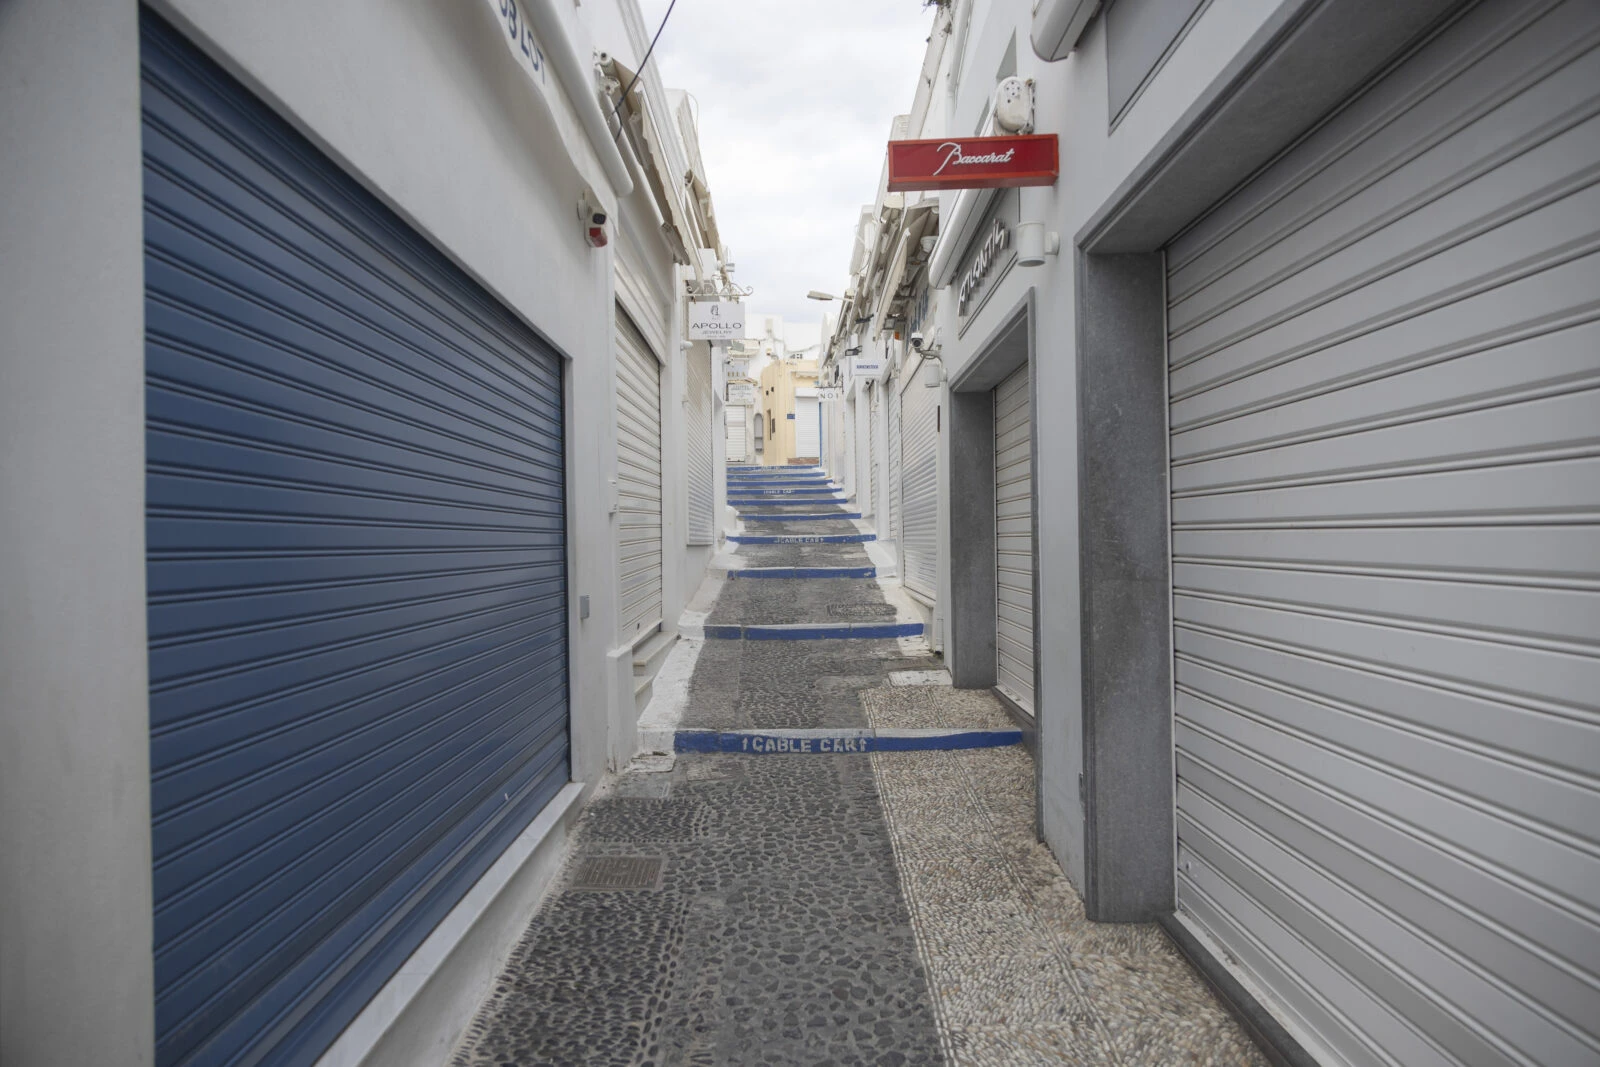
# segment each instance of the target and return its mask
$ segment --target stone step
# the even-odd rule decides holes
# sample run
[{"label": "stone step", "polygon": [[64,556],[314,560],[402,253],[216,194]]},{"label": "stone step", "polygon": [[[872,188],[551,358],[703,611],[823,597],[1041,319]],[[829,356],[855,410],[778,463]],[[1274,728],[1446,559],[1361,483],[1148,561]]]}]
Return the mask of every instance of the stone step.
[{"label": "stone step", "polygon": [[729,535],[728,540],[733,543],[758,545],[767,544],[775,545],[790,544],[840,544],[869,542],[877,540],[875,533],[852,533],[847,534],[779,535]]},{"label": "stone step", "polygon": [[871,579],[877,577],[877,569],[873,566],[851,567],[800,567],[756,567],[729,569],[726,575],[728,579],[807,579],[848,578]]},{"label": "stone step", "polygon": [[742,520],[746,522],[788,522],[792,521],[841,520],[857,520],[863,518],[863,512],[833,512],[831,513],[811,513],[770,515],[758,514],[741,514]]},{"label": "stone step", "polygon": [[886,622],[798,623],[768,624],[704,624],[703,635],[707,640],[796,640],[879,639],[923,636],[925,627],[921,621],[893,621]]},{"label": "stone step", "polygon": [[653,677],[661,663],[677,640],[677,633],[659,632],[634,649],[632,662],[635,676],[643,675]]}]

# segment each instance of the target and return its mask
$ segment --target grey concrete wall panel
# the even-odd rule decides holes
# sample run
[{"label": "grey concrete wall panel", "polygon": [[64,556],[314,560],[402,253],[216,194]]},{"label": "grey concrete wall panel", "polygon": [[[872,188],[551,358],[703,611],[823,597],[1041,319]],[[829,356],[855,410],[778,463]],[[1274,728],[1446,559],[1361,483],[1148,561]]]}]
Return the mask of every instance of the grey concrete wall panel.
[{"label": "grey concrete wall panel", "polygon": [[1595,920],[1600,859],[1600,557],[1600,255],[1600,5],[1492,0],[1469,8],[1175,241],[1167,251],[1179,918],[1208,934],[1298,1028],[1343,1062],[1574,1064],[1600,1062],[1600,923]]},{"label": "grey concrete wall panel", "polygon": [[1078,386],[1082,689],[1085,756],[1086,867],[1085,902],[1090,917],[1100,921],[1148,921],[1173,909],[1173,803],[1165,399],[1162,256],[1148,254],[1078,257]]},{"label": "grey concrete wall panel", "polygon": [[1176,48],[1188,29],[1208,4],[1209,0],[1115,0],[1104,13],[1107,65],[1109,120],[1114,124]]},{"label": "grey concrete wall panel", "polygon": [[991,393],[951,392],[949,399],[951,439],[949,493],[951,538],[950,542],[951,608],[948,614],[950,631],[946,654],[954,685],[963,688],[988,688],[996,685],[996,530],[994,510],[995,440]]},{"label": "grey concrete wall panel", "polygon": [[1098,253],[1155,251],[1178,234],[1191,221],[1273,159],[1286,146],[1394,60],[1409,43],[1459,4],[1459,0],[1412,0],[1401,5],[1388,0],[1287,0],[1238,51],[1234,59],[1076,234],[1074,245]]},{"label": "grey concrete wall panel", "polygon": [[939,389],[925,387],[920,368],[907,383],[901,395],[903,430],[901,442],[902,514],[902,575],[905,587],[931,600],[937,596],[938,572],[938,483]]},{"label": "grey concrete wall panel", "polygon": [[10,1065],[152,1064],[154,1055],[149,748],[144,559],[144,386],[138,4],[9,0],[0,7],[0,270],[0,639],[0,987],[0,1062]]},{"label": "grey concrete wall panel", "polygon": [[994,529],[996,685],[1028,716],[1034,713],[1035,670],[1032,398],[1028,365],[1022,366],[992,391],[992,524]]},{"label": "grey concrete wall panel", "polygon": [[617,475],[615,528],[619,585],[618,640],[625,644],[660,629],[663,611],[663,566],[661,366],[640,332],[619,304],[615,312],[616,360]]}]

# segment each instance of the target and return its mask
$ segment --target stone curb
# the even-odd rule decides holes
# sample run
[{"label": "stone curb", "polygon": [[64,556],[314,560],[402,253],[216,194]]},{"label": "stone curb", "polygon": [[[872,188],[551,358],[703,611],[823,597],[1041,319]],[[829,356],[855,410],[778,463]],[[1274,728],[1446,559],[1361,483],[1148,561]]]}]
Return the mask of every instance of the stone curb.
[{"label": "stone curb", "polygon": [[797,754],[865,754],[874,752],[952,750],[1011,746],[1022,743],[1021,730],[927,729],[845,729],[742,730],[677,730],[674,739],[674,751],[688,753]]},{"label": "stone curb", "polygon": [[717,640],[786,640],[865,639],[921,636],[924,632],[924,624],[920,622],[847,623],[827,624],[806,623],[784,624],[706,624],[703,628],[703,638]]}]

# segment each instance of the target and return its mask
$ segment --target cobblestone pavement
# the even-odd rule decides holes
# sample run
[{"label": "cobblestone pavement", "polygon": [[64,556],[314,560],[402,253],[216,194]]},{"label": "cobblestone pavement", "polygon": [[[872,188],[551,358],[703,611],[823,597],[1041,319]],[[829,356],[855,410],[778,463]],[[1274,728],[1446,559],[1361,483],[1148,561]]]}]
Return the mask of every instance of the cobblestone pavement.
[{"label": "cobblestone pavement", "polygon": [[[453,1058],[453,1067],[662,1067],[996,1065],[1256,1065],[1264,1062],[1157,927],[1088,924],[1078,897],[1032,832],[1033,768],[1026,751],[1017,748],[862,755],[680,755],[669,771],[629,771],[607,780],[578,822],[567,862]],[[888,674],[943,665],[894,639],[791,641],[706,640],[691,675],[683,727],[1005,727],[1010,721],[993,696],[937,686],[892,687]],[[868,578],[728,580],[710,614],[714,622],[831,622],[885,605],[882,589]],[[859,544],[741,546],[742,567],[866,565]],[[659,861],[640,873],[640,888],[596,889],[597,861]],[[849,532],[847,520],[759,524],[807,533]]]}]

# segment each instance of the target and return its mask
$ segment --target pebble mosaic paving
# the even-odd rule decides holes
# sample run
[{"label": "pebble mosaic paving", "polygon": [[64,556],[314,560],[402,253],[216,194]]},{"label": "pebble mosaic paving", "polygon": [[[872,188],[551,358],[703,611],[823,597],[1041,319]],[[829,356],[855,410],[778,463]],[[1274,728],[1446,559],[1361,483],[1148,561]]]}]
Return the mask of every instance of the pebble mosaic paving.
[{"label": "pebble mosaic paving", "polygon": [[[686,754],[613,776],[599,789],[575,827],[567,862],[452,1058],[452,1067],[1012,1067],[1037,1064],[1257,1067],[1265,1062],[1157,926],[1089,924],[1079,898],[1033,832],[1034,772],[1024,748],[853,755]],[[941,660],[893,639],[830,639],[805,641],[705,641],[695,663],[681,729],[1010,728],[1011,722],[993,695],[950,688]],[[741,624],[832,621],[885,604],[882,589],[869,579],[725,581],[710,619]],[[739,546],[738,567],[863,566],[869,559],[858,544]],[[851,531],[853,523],[833,520],[760,525],[809,534]]]},{"label": "pebble mosaic paving", "polygon": [[[954,1067],[1028,1067],[1032,1065],[1203,1065],[1207,1067],[1267,1067],[1267,1061],[1158,926],[1151,924],[1098,924],[1085,920],[1081,899],[1033,832],[1034,774],[1032,760],[1020,746],[955,752],[882,753],[870,755],[895,850],[901,883],[929,982],[947,1063]],[[903,718],[908,708],[897,700],[909,694],[949,698],[955,690],[895,690],[896,704],[869,711],[869,718]]]}]

